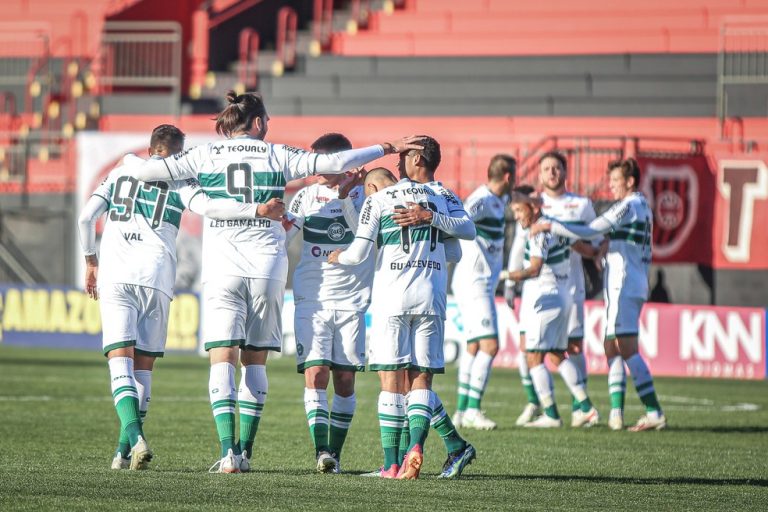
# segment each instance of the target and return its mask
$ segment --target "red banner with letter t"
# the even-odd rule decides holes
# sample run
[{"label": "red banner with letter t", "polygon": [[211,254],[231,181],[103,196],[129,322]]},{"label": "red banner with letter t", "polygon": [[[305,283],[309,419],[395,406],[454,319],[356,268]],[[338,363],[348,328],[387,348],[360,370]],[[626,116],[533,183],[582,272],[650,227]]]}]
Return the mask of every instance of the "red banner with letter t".
[{"label": "red banner with letter t", "polygon": [[640,190],[646,195],[653,213],[653,263],[668,263],[677,262],[710,264],[712,257],[712,233],[714,185],[714,176],[704,155],[679,158],[637,157],[641,172]]}]

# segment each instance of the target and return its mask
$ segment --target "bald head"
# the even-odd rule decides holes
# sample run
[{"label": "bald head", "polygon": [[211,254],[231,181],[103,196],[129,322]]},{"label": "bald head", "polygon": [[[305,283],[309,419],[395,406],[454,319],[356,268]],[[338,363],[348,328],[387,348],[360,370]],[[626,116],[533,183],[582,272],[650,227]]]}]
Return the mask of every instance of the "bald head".
[{"label": "bald head", "polygon": [[365,195],[368,196],[395,184],[397,183],[397,180],[391,171],[382,167],[378,167],[369,171],[365,176],[364,185]]}]

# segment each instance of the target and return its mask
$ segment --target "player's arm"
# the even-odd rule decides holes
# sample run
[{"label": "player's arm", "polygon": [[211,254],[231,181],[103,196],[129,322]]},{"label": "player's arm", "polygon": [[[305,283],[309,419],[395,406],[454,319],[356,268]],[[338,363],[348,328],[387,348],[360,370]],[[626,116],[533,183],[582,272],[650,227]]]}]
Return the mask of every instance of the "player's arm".
[{"label": "player's arm", "polygon": [[627,213],[629,208],[627,203],[623,201],[615,204],[607,211],[602,215],[595,219],[586,226],[575,225],[573,224],[565,225],[555,221],[537,223],[531,226],[531,236],[543,232],[550,232],[556,235],[576,239],[581,239],[592,240],[603,236],[615,229],[620,223],[622,219]]},{"label": "player's arm", "polygon": [[444,241],[446,262],[457,262],[461,260],[462,254],[461,246],[458,239],[451,237],[446,237]]},{"label": "player's arm", "polygon": [[448,235],[459,239],[472,240],[476,237],[476,228],[474,223],[463,207],[460,200],[446,190],[446,200],[449,211],[447,215],[421,206],[411,202],[406,203],[406,208],[396,208],[393,215],[393,221],[401,227],[425,225],[430,225],[442,231]]},{"label": "player's arm", "polygon": [[504,295],[505,301],[510,308],[514,308],[515,288],[515,281],[509,278],[510,273],[523,269],[523,265],[525,248],[525,241],[528,233],[517,224],[512,244],[508,258],[507,269],[500,274],[500,279],[505,280]]},{"label": "player's arm", "polygon": [[530,265],[528,268],[515,271],[509,273],[508,278],[513,281],[517,282],[538,277],[540,274],[543,264],[543,258],[530,256]]},{"label": "player's arm", "polygon": [[131,176],[141,181],[169,181],[184,180],[190,178],[196,178],[198,169],[202,164],[207,146],[200,146],[190,150],[165,158],[154,157],[147,160],[139,158],[134,155],[127,155],[123,160],[123,174]]},{"label": "player's arm", "polygon": [[535,235],[529,235],[530,239],[529,248],[529,267],[509,272],[507,278],[513,281],[518,282],[538,277],[539,276],[548,252],[548,247],[550,236],[542,233]]},{"label": "player's arm", "polygon": [[211,198],[202,188],[196,178],[189,178],[181,182],[172,182],[171,187],[178,192],[184,204],[193,212],[199,215],[219,220],[253,219],[260,215],[258,211],[266,209],[266,204],[250,203],[242,203],[230,198]]},{"label": "player's arm", "polygon": [[283,226],[286,231],[286,243],[290,243],[301,231],[305,220],[304,205],[304,199],[307,194],[306,188],[301,190],[294,196],[284,217]]},{"label": "player's arm", "polygon": [[282,155],[284,163],[284,172],[288,180],[298,179],[319,174],[340,174],[361,166],[367,163],[389,154],[399,153],[410,150],[419,150],[424,148],[417,143],[422,139],[417,136],[409,136],[393,142],[387,142],[367,147],[326,154],[313,153],[287,146],[276,146],[277,154]]},{"label": "player's arm", "polygon": [[98,258],[96,252],[96,223],[99,217],[108,210],[108,200],[100,195],[93,194],[86,203],[78,218],[78,229],[79,241],[85,257],[86,269],[84,290],[92,299],[98,299],[97,285],[98,269]]}]

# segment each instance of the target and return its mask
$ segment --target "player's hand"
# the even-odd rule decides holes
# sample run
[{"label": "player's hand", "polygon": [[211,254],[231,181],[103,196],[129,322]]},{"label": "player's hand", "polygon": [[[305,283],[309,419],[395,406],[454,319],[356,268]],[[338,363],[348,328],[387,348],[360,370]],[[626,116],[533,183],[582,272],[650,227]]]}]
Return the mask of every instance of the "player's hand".
[{"label": "player's hand", "polygon": [[595,265],[598,271],[602,272],[604,265],[604,259],[607,253],[609,246],[609,239],[605,238],[599,245],[597,253],[594,258]]},{"label": "player's hand", "polygon": [[347,173],[343,181],[339,184],[338,191],[338,199],[345,199],[353,188],[363,183],[365,174],[365,170],[361,168]]},{"label": "player's hand", "polygon": [[412,202],[406,203],[407,208],[395,208],[394,213],[392,218],[395,223],[402,227],[424,225],[429,225],[432,223],[433,213],[431,209],[424,208],[417,204]]},{"label": "player's hand", "polygon": [[538,234],[543,232],[547,232],[551,231],[552,224],[549,222],[537,222],[530,226],[529,236],[532,237]]},{"label": "player's hand", "polygon": [[422,150],[423,146],[418,143],[423,140],[423,136],[413,136],[409,136],[395,141],[382,144],[385,154],[401,153],[410,150]]},{"label": "player's hand", "polygon": [[515,290],[513,284],[505,284],[504,291],[504,298],[506,303],[511,310],[514,310]]},{"label": "player's hand", "polygon": [[95,300],[98,300],[97,282],[98,272],[98,264],[86,263],[85,286],[85,291],[88,296]]},{"label": "player's hand", "polygon": [[329,254],[327,259],[328,263],[335,264],[339,264],[339,255],[342,251],[342,249],[336,249]]},{"label": "player's hand", "polygon": [[296,219],[292,218],[290,218],[286,215],[284,215],[280,218],[283,229],[287,232],[293,227],[296,221]]},{"label": "player's hand", "polygon": [[285,205],[281,198],[273,198],[265,203],[261,204],[257,207],[257,213],[259,216],[268,218],[276,221],[281,220],[285,212]]}]

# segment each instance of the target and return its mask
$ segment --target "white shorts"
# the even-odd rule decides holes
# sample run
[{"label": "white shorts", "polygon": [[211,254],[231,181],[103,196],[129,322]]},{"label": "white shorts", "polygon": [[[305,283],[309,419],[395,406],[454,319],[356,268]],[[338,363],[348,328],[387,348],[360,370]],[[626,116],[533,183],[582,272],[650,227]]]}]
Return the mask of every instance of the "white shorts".
[{"label": "white shorts", "polygon": [[605,339],[609,340],[625,336],[637,336],[639,332],[639,318],[646,299],[636,296],[632,297],[622,293],[622,289],[604,289],[606,313]]},{"label": "white shorts", "polygon": [[567,347],[567,318],[565,314],[567,304],[565,304],[561,296],[554,294],[539,296],[525,311],[521,310],[521,316],[524,315],[525,335],[525,349],[529,352],[550,352],[565,351]]},{"label": "white shorts", "polygon": [[365,313],[356,311],[324,310],[313,307],[297,307],[294,316],[294,326],[296,346],[297,369],[302,374],[306,368],[317,366],[327,366],[333,369],[353,371],[365,371]]},{"label": "white shorts", "polygon": [[117,348],[135,346],[135,353],[162,358],[165,348],[171,297],[156,289],[137,285],[116,283],[99,286],[100,306],[103,338],[102,343],[104,355]]},{"label": "white shorts", "polygon": [[584,323],[584,299],[582,296],[580,301],[578,298],[572,301],[568,309],[568,314],[567,335],[569,340],[583,339],[584,335],[583,327]]},{"label": "white shorts", "polygon": [[487,293],[487,289],[482,291],[478,289],[473,293],[466,294],[458,292],[462,298],[458,303],[461,315],[464,336],[467,343],[477,342],[481,339],[488,338],[498,338],[497,317],[495,302],[495,296],[491,293]]},{"label": "white shorts", "polygon": [[409,315],[387,316],[373,314],[370,336],[369,366],[372,371],[411,369],[432,373],[444,373],[444,356],[443,352],[444,332],[444,320],[436,315]]},{"label": "white shorts", "polygon": [[226,276],[205,283],[203,287],[204,304],[203,309],[202,335],[205,351],[218,347],[238,346],[245,349],[281,351],[282,342],[282,307],[284,300],[285,283],[280,280]]}]

